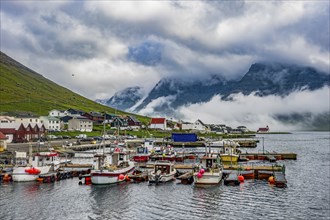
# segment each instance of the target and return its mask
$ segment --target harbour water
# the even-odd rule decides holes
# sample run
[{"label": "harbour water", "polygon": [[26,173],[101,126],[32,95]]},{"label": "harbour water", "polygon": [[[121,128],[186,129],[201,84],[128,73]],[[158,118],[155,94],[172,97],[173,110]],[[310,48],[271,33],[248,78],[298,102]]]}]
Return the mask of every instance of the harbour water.
[{"label": "harbour water", "polygon": [[243,149],[244,152],[262,152],[264,139],[264,151],[291,152],[297,153],[297,160],[278,161],[279,164],[286,164],[286,178],[288,183],[286,188],[277,188],[261,180],[247,180],[238,186],[226,186],[222,184],[216,187],[198,188],[193,185],[183,185],[176,181],[157,186],[146,183],[126,183],[110,186],[78,185],[79,180],[75,178],[61,181],[50,184],[44,184],[35,182],[19,183],[0,183],[0,219],[4,220],[19,219],[92,219],[98,220],[105,219],[222,219],[316,219],[330,219],[330,132],[295,132],[291,134],[273,134],[257,135],[257,138],[261,138],[257,148],[251,149]]}]

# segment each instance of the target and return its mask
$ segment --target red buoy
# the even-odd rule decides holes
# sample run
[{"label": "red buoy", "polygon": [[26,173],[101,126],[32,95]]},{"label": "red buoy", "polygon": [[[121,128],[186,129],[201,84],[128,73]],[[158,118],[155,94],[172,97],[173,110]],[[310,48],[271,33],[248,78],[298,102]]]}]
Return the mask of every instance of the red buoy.
[{"label": "red buoy", "polygon": [[239,182],[242,182],[240,183],[244,182],[244,176],[240,175],[238,177]]}]

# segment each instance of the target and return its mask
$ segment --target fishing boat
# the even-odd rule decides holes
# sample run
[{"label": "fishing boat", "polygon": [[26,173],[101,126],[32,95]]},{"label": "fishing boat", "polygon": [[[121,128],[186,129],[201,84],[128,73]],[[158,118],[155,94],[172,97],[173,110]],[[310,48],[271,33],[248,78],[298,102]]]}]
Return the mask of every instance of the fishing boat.
[{"label": "fishing boat", "polygon": [[223,147],[220,153],[220,157],[222,162],[225,163],[233,163],[231,162],[237,163],[239,158],[240,151],[236,148],[240,145],[238,143],[230,140],[227,140],[223,142]]},{"label": "fishing boat", "polygon": [[223,175],[223,167],[220,158],[218,154],[210,153],[206,154],[200,158],[200,164],[194,168],[195,171],[193,176],[194,178],[194,184],[197,185],[215,185],[220,183]]},{"label": "fishing boat", "polygon": [[126,177],[128,173],[132,172],[134,169],[134,162],[129,160],[129,153],[123,150],[125,149],[120,149],[120,151],[115,151],[111,153],[96,154],[95,156],[96,160],[94,160],[94,168],[91,172],[91,183],[97,185],[102,185],[119,183],[125,181],[125,177]]},{"label": "fishing boat", "polygon": [[13,167],[12,177],[13,181],[19,182],[28,181],[34,181],[41,175],[49,173],[51,171],[56,171],[59,167],[60,161],[58,153],[54,152],[40,152],[33,155],[31,154],[30,153],[28,159],[26,159],[26,152],[16,152],[16,164],[14,168]]},{"label": "fishing boat", "polygon": [[159,160],[155,162],[153,169],[150,173],[148,178],[149,180],[149,184],[155,183],[155,184],[167,182],[175,179],[176,171],[172,162],[165,160]]},{"label": "fishing boat", "polygon": [[147,162],[150,158],[151,153],[153,149],[153,141],[145,140],[144,144],[136,148],[136,155],[133,156],[133,160],[136,162]]}]

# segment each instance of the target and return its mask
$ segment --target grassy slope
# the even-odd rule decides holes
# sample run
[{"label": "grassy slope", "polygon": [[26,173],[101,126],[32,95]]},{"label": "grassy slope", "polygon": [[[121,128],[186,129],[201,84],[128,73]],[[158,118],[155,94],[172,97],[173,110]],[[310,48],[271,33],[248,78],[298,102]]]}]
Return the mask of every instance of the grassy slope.
[{"label": "grassy slope", "polygon": [[[82,110],[88,112],[93,111],[122,114],[123,115],[130,115],[127,113],[123,112],[104,106],[77,94],[47,79],[41,75],[29,69],[1,52],[0,57],[0,114],[5,114],[17,112],[28,111],[40,115],[48,115],[48,112],[53,109],[65,110],[71,108]],[[135,115],[138,119],[144,123],[149,122],[149,118]]]}]

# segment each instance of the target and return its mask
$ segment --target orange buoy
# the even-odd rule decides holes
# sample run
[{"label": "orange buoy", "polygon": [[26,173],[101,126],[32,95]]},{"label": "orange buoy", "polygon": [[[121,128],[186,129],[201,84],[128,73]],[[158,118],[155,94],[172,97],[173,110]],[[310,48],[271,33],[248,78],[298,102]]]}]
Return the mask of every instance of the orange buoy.
[{"label": "orange buoy", "polygon": [[125,179],[128,183],[130,180],[130,179],[128,175],[127,176],[126,174]]},{"label": "orange buoy", "polygon": [[271,175],[268,179],[268,182],[271,184],[275,184],[275,178],[272,176]]},{"label": "orange buoy", "polygon": [[238,177],[239,182],[242,182],[240,183],[244,182],[244,176],[240,175]]},{"label": "orange buoy", "polygon": [[5,174],[3,177],[3,181],[11,181],[11,176],[9,174]]},{"label": "orange buoy", "polygon": [[44,179],[42,178],[37,178],[36,181],[39,182],[43,182]]}]

